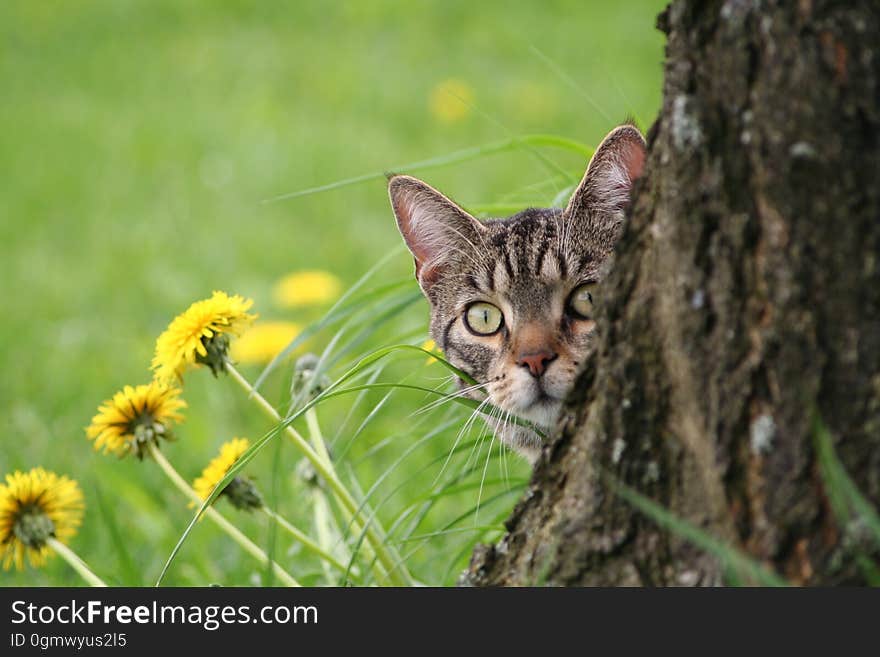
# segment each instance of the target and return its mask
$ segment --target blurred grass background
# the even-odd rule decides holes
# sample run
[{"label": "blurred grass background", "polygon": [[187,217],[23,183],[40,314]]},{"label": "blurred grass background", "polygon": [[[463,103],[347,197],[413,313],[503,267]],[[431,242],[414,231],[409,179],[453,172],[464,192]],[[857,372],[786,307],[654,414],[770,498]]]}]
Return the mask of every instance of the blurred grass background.
[{"label": "blurred grass background", "polygon": [[[663,1],[502,3],[322,2],[108,1],[0,2],[0,76],[4,97],[0,107],[0,267],[6,320],[0,324],[0,473],[41,465],[79,480],[88,503],[84,525],[71,546],[111,583],[151,584],[192,514],[151,463],[118,460],[93,453],[83,431],[99,403],[124,385],[146,382],[155,339],[175,314],[217,289],[252,297],[262,317],[308,323],[321,311],[285,311],[272,306],[272,286],[283,274],[300,269],[328,270],[350,285],[400,242],[381,180],[287,201],[261,202],[278,195],[522,134],[551,133],[593,144],[629,113],[647,130],[659,107],[663,39],[653,26]],[[187,479],[196,476],[220,443],[236,435],[262,436],[268,425],[231,384],[199,371],[187,380],[188,419],[165,452]],[[549,177],[530,151],[521,149],[419,174],[467,207],[521,198],[517,193]],[[257,568],[214,528],[203,522],[185,546],[165,583],[179,585],[257,583]],[[360,485],[367,487],[407,448],[405,431],[375,458],[357,459],[389,436],[398,434],[425,399],[396,394],[351,451]],[[273,502],[286,516],[297,518],[296,454],[271,447],[253,462],[258,480],[273,485]],[[416,577],[432,585],[455,581],[443,535],[413,556]],[[0,572],[3,585],[80,585],[79,579],[57,558],[41,571]],[[423,481],[399,487],[389,508],[405,508],[408,496],[423,495],[435,472],[429,470]],[[266,523],[242,518],[225,505],[219,508],[261,543],[267,539]],[[402,329],[427,325],[427,304],[421,301],[398,321]],[[549,151],[547,156],[578,177],[587,163],[568,153]],[[389,280],[410,275],[411,259],[403,252],[380,275]],[[419,457],[424,464],[449,451],[450,443],[431,441]],[[510,478],[525,479],[528,469],[509,458]],[[499,498],[498,517],[515,503],[515,491]],[[572,78],[575,88],[549,66],[544,55]],[[469,489],[457,504],[475,503],[476,491]],[[321,417],[330,428],[342,426],[339,417]],[[425,368],[423,360],[410,359],[403,368]],[[466,549],[452,566],[466,563]]]}]

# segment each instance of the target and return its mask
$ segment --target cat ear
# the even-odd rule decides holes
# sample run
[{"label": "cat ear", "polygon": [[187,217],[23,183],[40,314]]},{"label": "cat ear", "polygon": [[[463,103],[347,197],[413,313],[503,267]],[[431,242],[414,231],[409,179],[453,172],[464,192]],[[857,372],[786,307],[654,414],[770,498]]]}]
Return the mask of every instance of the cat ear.
[{"label": "cat ear", "polygon": [[479,221],[441,193],[418,179],[404,175],[395,175],[389,179],[388,191],[399,229],[415,261],[416,277],[425,291],[439,279],[450,255],[473,250],[484,228]]},{"label": "cat ear", "polygon": [[622,219],[622,214],[629,204],[633,181],[641,175],[646,154],[646,143],[638,129],[632,125],[626,124],[613,129],[599,145],[591,159],[584,177],[572,196],[564,212],[565,219],[585,224],[585,228],[596,233],[611,231],[615,232]]}]

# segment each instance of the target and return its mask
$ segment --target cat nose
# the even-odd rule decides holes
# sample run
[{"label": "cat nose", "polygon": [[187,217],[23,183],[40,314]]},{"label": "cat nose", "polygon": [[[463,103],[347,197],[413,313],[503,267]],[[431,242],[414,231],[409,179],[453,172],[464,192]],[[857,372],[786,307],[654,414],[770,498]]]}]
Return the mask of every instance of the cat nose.
[{"label": "cat nose", "polygon": [[533,377],[540,377],[544,372],[548,363],[556,359],[558,355],[548,350],[543,350],[520,355],[517,361],[517,365],[527,367]]}]

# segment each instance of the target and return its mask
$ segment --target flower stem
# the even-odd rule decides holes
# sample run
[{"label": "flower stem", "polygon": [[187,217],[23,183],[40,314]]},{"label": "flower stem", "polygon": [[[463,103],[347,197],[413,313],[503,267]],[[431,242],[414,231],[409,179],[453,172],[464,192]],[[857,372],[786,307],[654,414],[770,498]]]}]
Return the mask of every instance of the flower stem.
[{"label": "flower stem", "polygon": [[305,417],[312,445],[318,455],[329,463],[331,460],[325,444],[315,408],[311,407],[305,413]]},{"label": "flower stem", "polygon": [[[324,490],[318,486],[312,486],[311,495],[314,520],[314,526],[318,542],[325,550],[330,551],[334,545],[339,545],[342,558],[350,562],[350,556],[345,544],[341,540],[337,543],[334,537],[338,539],[341,535],[336,524],[335,519],[330,512],[329,505]],[[327,564],[323,563],[324,572],[328,582],[333,583],[333,575]],[[356,574],[356,567],[352,566],[352,574]]]},{"label": "flower stem", "polygon": [[[305,412],[306,423],[309,430],[309,437],[314,450],[331,468],[333,467],[330,455],[325,443],[315,407],[310,407]],[[371,564],[379,582],[387,582],[389,578],[388,572],[378,560],[369,539],[360,545],[365,557]],[[358,534],[362,531],[362,527],[354,517],[353,512],[343,509],[345,520],[350,526],[354,533]],[[316,525],[326,518],[319,518],[319,513],[328,511],[326,503],[315,505]],[[391,554],[398,564],[403,563],[395,553]],[[384,542],[384,534],[380,527],[377,531]],[[361,505],[364,512],[369,512],[369,508],[365,505]]]},{"label": "flower stem", "polygon": [[272,509],[264,506],[262,510],[267,516],[277,523],[305,548],[342,572],[346,572],[347,566],[340,561],[326,550]]},{"label": "flower stem", "polygon": [[[320,544],[328,550],[333,542],[333,533],[338,537],[342,534],[335,517],[331,514],[329,504],[324,490],[318,486],[313,486],[313,503],[314,523]],[[330,455],[327,449],[315,408],[311,407],[304,413],[311,443],[316,452],[320,456],[328,463],[332,463]],[[387,573],[376,563],[373,567],[380,580],[387,581]],[[376,558],[368,544],[364,552],[370,561],[375,562]],[[346,521],[351,523],[352,519],[351,513],[346,513]],[[345,559],[350,561],[351,557],[346,549]],[[325,573],[329,579],[330,575],[325,566]],[[351,570],[356,573],[354,566]]]},{"label": "flower stem", "polygon": [[[289,423],[284,429],[297,447],[312,464],[316,470],[326,482],[347,514],[353,519],[361,508],[352,495],[338,477],[331,461],[322,457]],[[365,532],[367,541],[375,553],[385,572],[395,585],[411,585],[412,580],[404,564],[392,554],[383,539],[382,532],[377,527],[377,522],[375,518],[367,522]],[[226,360],[226,371],[261,409],[269,417],[280,424],[283,420],[276,410],[238,371],[230,361]],[[357,523],[352,521],[353,526],[357,528]]]},{"label": "flower stem", "polygon": [[[301,586],[292,576],[275,562],[270,560],[264,551],[249,539],[236,527],[212,507],[208,507],[204,513],[248,553],[264,565],[270,564],[276,577],[287,586],[294,587]],[[149,453],[176,487],[197,506],[201,506],[203,501],[179,474],[152,441],[149,445]]]},{"label": "flower stem", "polygon": [[97,576],[79,556],[68,547],[53,537],[47,538],[47,544],[60,556],[92,587],[107,587],[107,584]]}]

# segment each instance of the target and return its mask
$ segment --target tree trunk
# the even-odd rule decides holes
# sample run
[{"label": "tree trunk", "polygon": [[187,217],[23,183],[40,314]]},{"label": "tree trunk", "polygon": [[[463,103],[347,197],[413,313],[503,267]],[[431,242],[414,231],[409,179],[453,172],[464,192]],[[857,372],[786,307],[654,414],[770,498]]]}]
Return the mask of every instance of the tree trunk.
[{"label": "tree trunk", "polygon": [[463,582],[480,585],[712,585],[726,582],[723,562],[623,499],[609,484],[618,481],[655,501],[680,519],[753,558],[794,584],[819,585],[868,582],[856,555],[876,560],[877,546],[866,541],[862,524],[838,522],[817,456],[816,433],[824,426],[847,473],[874,509],[880,506],[880,21],[877,0],[842,2],[815,0],[677,0],[660,16],[659,26],[668,36],[663,108],[648,137],[648,159],[599,309],[597,348],[571,394],[554,443],[542,456],[527,494],[507,521],[508,534],[497,546],[478,546]]}]

